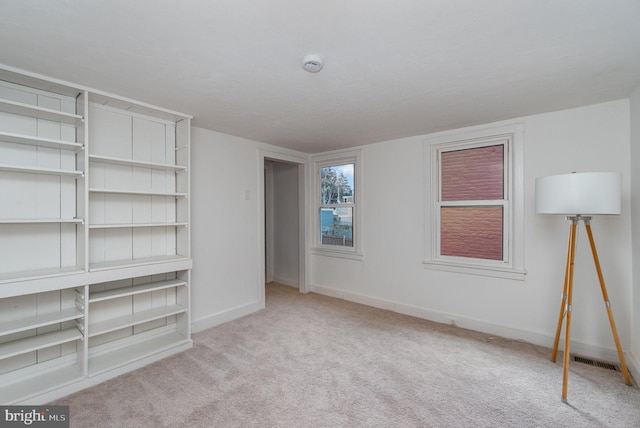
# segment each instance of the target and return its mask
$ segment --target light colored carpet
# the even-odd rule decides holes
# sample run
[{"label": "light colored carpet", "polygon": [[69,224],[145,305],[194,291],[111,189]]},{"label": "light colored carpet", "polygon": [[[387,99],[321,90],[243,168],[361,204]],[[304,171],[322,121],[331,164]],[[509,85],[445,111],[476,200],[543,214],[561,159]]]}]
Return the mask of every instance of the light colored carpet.
[{"label": "light colored carpet", "polygon": [[562,357],[552,364],[549,349],[426,321],[315,294],[304,295],[289,287],[269,283],[266,291],[267,309],[194,335],[195,348],[60,400],[55,404],[70,405],[71,427],[470,427],[640,427],[640,389],[624,385],[622,373],[578,363],[571,364],[568,404],[561,403]]}]

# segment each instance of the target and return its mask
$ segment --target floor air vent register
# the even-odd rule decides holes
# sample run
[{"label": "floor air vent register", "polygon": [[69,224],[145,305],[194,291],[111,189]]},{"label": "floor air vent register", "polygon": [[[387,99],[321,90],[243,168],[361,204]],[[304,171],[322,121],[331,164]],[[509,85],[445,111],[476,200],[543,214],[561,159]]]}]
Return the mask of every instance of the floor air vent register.
[{"label": "floor air vent register", "polygon": [[586,357],[574,355],[572,357],[573,361],[610,370],[620,372],[621,370],[617,365],[609,362],[600,361],[596,360]]}]

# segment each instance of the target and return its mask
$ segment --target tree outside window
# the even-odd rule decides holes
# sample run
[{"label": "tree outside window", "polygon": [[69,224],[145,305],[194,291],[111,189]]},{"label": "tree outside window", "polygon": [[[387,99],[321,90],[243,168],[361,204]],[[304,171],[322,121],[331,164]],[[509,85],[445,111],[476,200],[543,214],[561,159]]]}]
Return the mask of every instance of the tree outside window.
[{"label": "tree outside window", "polygon": [[349,162],[348,164],[324,166],[320,168],[320,225],[321,245],[349,247],[354,247],[353,225],[354,203],[354,174],[355,164]]}]

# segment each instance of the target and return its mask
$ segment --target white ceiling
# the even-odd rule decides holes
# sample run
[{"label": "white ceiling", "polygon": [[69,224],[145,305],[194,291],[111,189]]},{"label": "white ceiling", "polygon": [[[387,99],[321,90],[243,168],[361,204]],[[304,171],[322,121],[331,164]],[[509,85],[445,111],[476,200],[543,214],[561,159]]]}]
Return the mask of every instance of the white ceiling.
[{"label": "white ceiling", "polygon": [[[0,63],[95,88],[193,115],[196,126],[311,153],[399,138],[628,97],[640,83],[640,0],[235,0],[0,0]],[[316,75],[301,69],[302,57],[311,52],[322,55],[326,67]]]}]

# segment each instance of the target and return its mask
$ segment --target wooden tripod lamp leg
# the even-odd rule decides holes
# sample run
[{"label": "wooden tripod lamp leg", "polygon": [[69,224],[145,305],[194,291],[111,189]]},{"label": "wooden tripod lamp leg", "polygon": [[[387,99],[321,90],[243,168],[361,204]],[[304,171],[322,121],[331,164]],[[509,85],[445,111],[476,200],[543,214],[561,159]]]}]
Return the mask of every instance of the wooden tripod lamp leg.
[{"label": "wooden tripod lamp leg", "polygon": [[569,228],[570,232],[568,242],[568,247],[566,259],[565,271],[564,280],[557,326],[555,336],[552,354],[551,357],[551,361],[555,363],[556,359],[557,353],[562,326],[565,314],[566,314],[566,303],[568,290],[569,276],[569,269],[571,257],[571,250],[572,252],[571,244],[572,240],[573,228]]},{"label": "wooden tripod lamp leg", "polygon": [[570,338],[571,326],[572,304],[574,268],[576,241],[577,226],[578,218],[572,218],[568,254],[569,256],[567,282],[567,292],[566,319],[564,345],[563,356],[563,371],[562,394],[562,401],[566,403],[567,401],[568,382],[570,355]]},{"label": "wooden tripod lamp leg", "polygon": [[612,311],[601,268],[589,220],[585,219],[585,225],[588,236],[599,281],[608,316],[618,355],[626,384],[628,385],[632,385],[631,379],[629,373],[624,356],[617,331]]}]

